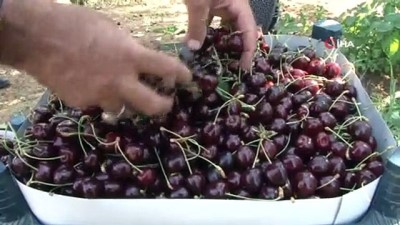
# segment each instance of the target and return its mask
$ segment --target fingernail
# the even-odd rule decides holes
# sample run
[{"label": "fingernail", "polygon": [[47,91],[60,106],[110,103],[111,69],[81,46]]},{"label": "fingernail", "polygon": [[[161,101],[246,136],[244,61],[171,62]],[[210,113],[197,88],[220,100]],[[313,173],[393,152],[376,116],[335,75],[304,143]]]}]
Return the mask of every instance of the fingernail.
[{"label": "fingernail", "polygon": [[200,42],[196,40],[190,39],[192,40],[189,40],[187,44],[188,45],[188,49],[189,48],[192,50],[199,50],[201,46],[200,47]]}]

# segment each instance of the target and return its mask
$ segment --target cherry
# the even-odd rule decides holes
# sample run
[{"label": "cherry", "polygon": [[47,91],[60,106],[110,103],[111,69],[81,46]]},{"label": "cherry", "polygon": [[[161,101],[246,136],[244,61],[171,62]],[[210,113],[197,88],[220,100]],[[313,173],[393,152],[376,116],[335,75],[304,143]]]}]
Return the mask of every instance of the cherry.
[{"label": "cherry", "polygon": [[304,159],[305,159],[311,156],[315,153],[314,145],[312,139],[308,136],[301,134],[303,135],[299,135],[295,143],[296,149],[295,151],[297,155],[298,155]]},{"label": "cherry", "polygon": [[292,62],[292,66],[295,68],[303,71],[306,70],[310,61],[310,58],[307,57],[303,55],[298,56],[300,57],[295,58]]},{"label": "cherry", "polygon": [[372,154],[372,150],[370,146],[366,143],[362,141],[355,141],[351,150],[350,151],[350,158],[356,162],[361,162],[371,154]]},{"label": "cherry", "polygon": [[374,173],[367,169],[365,169],[358,171],[356,174],[356,180],[358,187],[362,187],[370,183],[376,179],[377,177]]},{"label": "cherry", "polygon": [[371,125],[367,122],[365,121],[359,120],[357,121],[356,121],[349,126],[348,127],[348,131],[349,133],[354,139],[359,140],[366,142],[368,142],[372,134],[372,129]]},{"label": "cherry", "polygon": [[274,111],[270,103],[267,102],[263,100],[256,106],[256,110],[251,113],[251,117],[256,121],[261,123],[266,124],[272,120],[274,113]]},{"label": "cherry", "polygon": [[69,183],[73,181],[75,177],[75,170],[70,166],[61,164],[58,168],[56,168],[53,174],[53,182],[56,184],[64,184]]},{"label": "cherry", "polygon": [[264,185],[261,189],[259,194],[258,197],[263,199],[274,200],[278,198],[279,197],[279,193],[278,188],[272,186]]},{"label": "cherry", "polygon": [[252,126],[248,126],[243,129],[242,130],[242,134],[241,136],[244,141],[248,141],[248,142],[256,140],[258,137],[257,131],[256,127]]},{"label": "cherry", "polygon": [[373,173],[376,177],[378,177],[382,175],[384,171],[384,166],[382,162],[377,160],[373,160],[369,162],[368,163],[366,167],[366,169],[367,169]]},{"label": "cherry", "polygon": [[263,73],[254,73],[256,74],[248,75],[248,83],[250,87],[255,88],[261,87],[265,84],[266,80],[266,79]]},{"label": "cherry", "polygon": [[270,131],[271,130],[281,134],[286,134],[288,131],[289,127],[287,125],[285,120],[281,118],[276,118],[274,119],[273,119],[271,123],[270,123],[268,127]]},{"label": "cherry", "polygon": [[265,159],[267,156],[269,159],[273,159],[277,155],[278,151],[277,147],[273,141],[267,139],[262,141],[262,146],[260,154],[260,158]]},{"label": "cherry", "polygon": [[349,91],[348,92],[346,95],[351,98],[357,98],[357,90],[354,85],[348,84],[350,83],[346,83],[345,86],[345,90]]},{"label": "cherry", "polygon": [[225,118],[225,126],[229,132],[234,133],[238,133],[236,132],[240,131],[241,123],[241,117],[238,115],[231,115]]},{"label": "cherry", "polygon": [[214,167],[208,167],[207,172],[207,179],[209,183],[210,181],[210,183],[218,181],[222,179],[222,176],[220,172]]},{"label": "cherry", "polygon": [[131,163],[135,164],[142,163],[144,159],[144,151],[142,147],[140,145],[132,143],[128,143],[125,147],[124,152],[125,156],[128,158]]},{"label": "cherry", "polygon": [[240,167],[242,168],[246,168],[250,166],[251,166],[254,161],[255,157],[255,153],[249,146],[243,145],[241,146],[240,146],[235,155],[234,154],[236,164]]},{"label": "cherry", "polygon": [[198,83],[200,88],[204,91],[208,93],[215,91],[218,85],[218,78],[216,76],[210,75],[203,75],[205,76],[201,77]]},{"label": "cherry", "polygon": [[319,114],[319,118],[322,123],[324,127],[328,127],[332,129],[336,126],[337,122],[337,121],[335,117],[332,113],[328,112],[323,112]]},{"label": "cherry", "polygon": [[186,187],[180,187],[176,189],[170,192],[172,193],[169,194],[169,198],[174,199],[183,199],[190,198],[191,196],[191,195]]},{"label": "cherry", "polygon": [[241,140],[239,136],[240,135],[230,134],[226,136],[224,142],[224,147],[228,148],[226,149],[232,152],[236,151],[240,146],[241,144]]},{"label": "cherry", "polygon": [[315,146],[317,150],[321,153],[326,153],[330,148],[330,140],[329,135],[325,132],[319,132],[315,138],[314,143]]},{"label": "cherry", "polygon": [[32,131],[31,131],[34,138],[40,140],[47,140],[50,138],[52,138],[53,134],[52,128],[50,124],[46,123],[38,123],[32,125]]},{"label": "cherry", "polygon": [[[276,107],[280,107],[280,105],[285,109],[286,115],[293,109],[292,95],[288,95],[290,96],[285,97],[281,100],[279,105]],[[287,118],[287,117],[288,116],[284,117]],[[277,109],[276,111],[278,111]]]},{"label": "cherry", "polygon": [[344,84],[338,81],[334,80],[332,81],[327,81],[325,85],[325,92],[329,95],[333,97],[336,97],[342,94],[344,90]]},{"label": "cherry", "polygon": [[53,182],[54,172],[54,167],[50,162],[44,161],[40,161],[37,166],[37,170],[35,174],[34,175],[34,179],[37,181],[48,183],[52,183]]},{"label": "cherry", "polygon": [[88,198],[92,199],[99,198],[104,192],[104,187],[101,182],[92,177],[86,179],[84,179],[82,183],[82,193],[84,198]]},{"label": "cherry", "polygon": [[203,97],[204,101],[207,106],[212,107],[217,106],[221,99],[220,99],[219,95],[215,92],[210,92],[212,93],[205,94],[207,95]]},{"label": "cherry", "polygon": [[321,113],[326,112],[329,110],[330,105],[328,104],[324,101],[315,101],[311,103],[309,108],[310,114],[310,115],[314,117],[318,117]]},{"label": "cherry", "polygon": [[257,103],[259,99],[258,95],[250,93],[246,93],[244,97],[244,101],[246,104],[253,105]]},{"label": "cherry", "polygon": [[180,173],[173,173],[168,176],[168,180],[171,186],[175,189],[176,189],[183,185],[185,181],[185,180],[184,176]]},{"label": "cherry", "polygon": [[304,166],[303,161],[300,157],[294,154],[285,154],[287,155],[283,156],[282,161],[283,164],[289,175],[290,174],[295,174],[295,173],[300,171],[303,170]]},{"label": "cherry", "polygon": [[242,107],[239,101],[232,101],[228,104],[227,109],[227,111],[229,115],[239,115],[241,113],[242,109]]},{"label": "cherry", "polygon": [[149,186],[148,189],[151,193],[155,195],[160,194],[166,190],[166,188],[168,188],[165,181],[162,178],[158,177],[157,177],[152,185]]},{"label": "cherry", "polygon": [[328,159],[324,156],[319,155],[312,158],[308,164],[308,168],[314,175],[318,176],[322,176],[327,174],[329,169],[329,163]]},{"label": "cherry", "polygon": [[344,188],[353,189],[355,187],[357,180],[357,175],[353,172],[345,172],[345,174],[343,182],[343,186]]},{"label": "cherry", "polygon": [[311,172],[303,171],[304,172],[299,172],[295,175],[292,183],[295,190],[295,191],[297,198],[306,198],[310,197],[314,195],[316,191],[318,183],[318,181],[315,177]]},{"label": "cherry", "polygon": [[303,125],[304,133],[311,136],[317,135],[319,132],[323,131],[323,125],[321,120],[317,118],[308,118],[304,121]]},{"label": "cherry", "polygon": [[275,161],[266,165],[263,169],[264,175],[267,180],[274,185],[278,186],[282,186],[286,184],[287,180],[287,172],[282,162],[278,160]]},{"label": "cherry", "polygon": [[122,180],[131,177],[132,173],[132,168],[127,162],[123,160],[120,160],[112,164],[110,173],[113,178],[117,180],[121,179]]},{"label": "cherry", "polygon": [[82,196],[83,194],[83,184],[84,178],[77,178],[73,183],[72,187],[73,193],[74,195],[78,196]]},{"label": "cherry", "polygon": [[335,155],[340,157],[344,159],[346,158],[347,149],[348,149],[347,145],[340,141],[336,141],[331,144],[330,149],[333,155]]},{"label": "cherry", "polygon": [[109,198],[114,198],[119,197],[122,195],[123,191],[123,187],[121,183],[116,181],[108,180],[107,180],[103,182],[104,188],[104,195]]},{"label": "cherry", "polygon": [[200,173],[193,173],[193,174],[188,176],[186,179],[186,185],[187,187],[191,192],[192,193],[196,195],[200,195],[203,191],[205,187],[206,183],[206,180],[204,176]]},{"label": "cherry", "polygon": [[234,190],[239,188],[241,184],[241,173],[240,173],[236,171],[230,171],[227,177],[227,182],[229,186],[230,189]]},{"label": "cherry", "polygon": [[337,119],[343,120],[349,113],[349,107],[343,102],[339,101],[335,103],[334,103],[330,111]]},{"label": "cherry", "polygon": [[304,91],[303,91],[298,94],[293,95],[292,97],[292,101],[295,106],[298,107],[309,100],[310,99],[312,98],[312,95],[310,91],[306,90]]},{"label": "cherry", "polygon": [[326,69],[324,75],[326,78],[331,79],[338,77],[340,77],[342,70],[341,72],[341,68],[339,64],[335,62],[331,62],[326,64]]},{"label": "cherry", "polygon": [[337,177],[331,176],[323,176],[319,181],[319,188],[317,191],[319,196],[323,198],[331,198],[339,196],[340,192],[340,182]]},{"label": "cherry", "polygon": [[242,173],[241,178],[241,184],[242,188],[250,193],[258,193],[261,188],[264,181],[263,173],[262,172],[260,168],[251,168]]},{"label": "cherry", "polygon": [[232,169],[234,165],[234,158],[231,152],[227,151],[225,151],[220,153],[219,152],[218,160],[218,164],[221,168],[225,170],[225,171],[228,170]]},{"label": "cherry", "polygon": [[164,159],[164,165],[166,169],[169,173],[174,173],[182,171],[187,166],[185,160],[185,159],[182,153],[170,153],[166,155]]},{"label": "cherry", "polygon": [[226,193],[228,193],[229,190],[228,185],[226,182],[222,181],[216,181],[218,182],[214,182],[207,185],[205,191],[204,190],[204,195],[206,198],[213,199],[221,199],[225,197]]},{"label": "cherry", "polygon": [[279,134],[273,137],[273,141],[278,150],[278,152],[283,150],[284,148],[287,144],[288,140],[288,136],[283,134]]},{"label": "cherry", "polygon": [[242,53],[243,51],[243,45],[242,36],[241,38],[240,34],[231,34],[233,35],[229,35],[227,39],[227,47],[231,52],[238,53]]},{"label": "cherry", "polygon": [[340,175],[340,179],[344,179],[346,170],[346,166],[345,162],[343,158],[337,156],[333,156],[328,159],[329,163],[329,174],[333,176],[338,174]]},{"label": "cherry", "polygon": [[136,186],[132,184],[127,184],[129,185],[126,185],[123,191],[123,196],[127,198],[142,198],[143,196],[143,194],[140,189]]},{"label": "cherry", "polygon": [[34,124],[43,123],[47,123],[51,117],[52,117],[54,112],[47,106],[40,105],[33,110],[31,118],[33,123]]},{"label": "cherry", "polygon": [[307,91],[308,90],[314,95],[315,95],[320,91],[320,87],[317,81],[315,80],[306,79],[305,81],[304,79],[304,86],[307,87]]},{"label": "cherry", "polygon": [[90,171],[95,172],[99,170],[100,168],[100,164],[101,160],[98,151],[94,150],[96,151],[92,151],[88,153],[87,152],[87,156],[85,156],[83,164],[85,169]]},{"label": "cherry", "polygon": [[283,85],[275,85],[271,87],[267,90],[266,97],[267,101],[274,105],[278,103],[282,100],[281,99],[285,97],[286,93],[285,89]]},{"label": "cherry", "polygon": [[261,57],[260,57],[255,60],[255,71],[258,72],[262,73],[267,74],[271,72],[271,67],[270,65],[265,58]]},{"label": "cherry", "polygon": [[111,179],[111,177],[108,173],[102,172],[98,173],[95,175],[95,177],[96,179],[100,181],[112,180]]},{"label": "cherry", "polygon": [[215,145],[210,145],[205,147],[205,149],[208,151],[204,151],[200,154],[204,157],[208,159],[212,160],[216,158],[218,154],[218,147]]},{"label": "cherry", "polygon": [[316,58],[311,60],[307,68],[307,72],[310,74],[321,76],[325,73],[326,67],[326,66],[323,60],[319,58]]},{"label": "cherry", "polygon": [[153,185],[156,180],[157,176],[157,174],[155,170],[150,168],[145,168],[147,169],[143,169],[136,177],[137,180],[139,185],[142,187],[146,188],[152,185]]},{"label": "cherry", "polygon": [[212,122],[208,122],[203,128],[202,133],[202,138],[205,143],[210,144],[215,144],[219,141],[219,137],[221,134],[222,128],[220,125],[211,123]]}]

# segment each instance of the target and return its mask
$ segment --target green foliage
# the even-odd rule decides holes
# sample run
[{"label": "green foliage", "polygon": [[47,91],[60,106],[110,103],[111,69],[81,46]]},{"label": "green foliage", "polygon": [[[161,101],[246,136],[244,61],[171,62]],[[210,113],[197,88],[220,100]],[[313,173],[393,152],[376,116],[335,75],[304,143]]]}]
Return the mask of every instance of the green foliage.
[{"label": "green foliage", "polygon": [[347,41],[351,41],[354,46],[341,50],[352,62],[356,62],[356,66],[359,72],[368,73],[386,74],[390,73],[389,68],[389,60],[393,67],[395,77],[399,76],[400,70],[400,1],[396,0],[373,0],[370,2],[363,3],[355,8],[345,13],[340,17],[344,30],[344,36]]}]

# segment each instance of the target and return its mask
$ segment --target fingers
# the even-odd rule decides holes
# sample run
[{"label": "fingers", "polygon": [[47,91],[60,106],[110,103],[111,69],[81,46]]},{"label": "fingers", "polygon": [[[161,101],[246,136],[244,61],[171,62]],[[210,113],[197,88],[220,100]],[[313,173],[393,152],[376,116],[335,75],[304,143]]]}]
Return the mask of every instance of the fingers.
[{"label": "fingers", "polygon": [[142,47],[136,50],[141,52],[139,53],[140,59],[137,59],[135,62],[136,69],[139,74],[147,74],[156,76],[161,78],[165,81],[168,81],[169,85],[175,85],[175,82],[183,84],[192,81],[192,75],[189,69],[175,57],[169,56],[163,53]]},{"label": "fingers", "polygon": [[254,53],[256,49],[256,45],[259,34],[258,31],[250,6],[248,6],[242,11],[241,11],[236,20],[237,29],[241,31],[242,31],[243,44],[243,48],[244,50],[241,57],[240,64],[241,62],[241,67],[247,70],[250,70],[252,65],[252,60],[254,56]]},{"label": "fingers", "polygon": [[119,92],[121,96],[126,103],[128,108],[132,108],[145,114],[149,116],[159,115],[165,113],[169,112],[172,108],[173,103],[173,99],[171,98],[158,95],[154,90],[140,82],[133,76],[125,76],[118,81]]},{"label": "fingers", "polygon": [[207,32],[207,26],[209,22],[210,2],[212,0],[184,0],[188,11],[188,31],[185,38],[185,41],[188,47],[193,50],[197,50],[201,48],[205,39]]}]

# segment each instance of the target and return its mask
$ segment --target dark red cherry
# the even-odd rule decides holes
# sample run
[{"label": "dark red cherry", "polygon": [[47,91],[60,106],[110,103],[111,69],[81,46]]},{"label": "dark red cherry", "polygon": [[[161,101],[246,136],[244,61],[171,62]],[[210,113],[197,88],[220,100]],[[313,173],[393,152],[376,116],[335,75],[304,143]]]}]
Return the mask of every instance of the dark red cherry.
[{"label": "dark red cherry", "polygon": [[311,136],[317,135],[319,132],[323,131],[323,125],[321,121],[317,118],[308,118],[304,121],[303,125],[304,133]]},{"label": "dark red cherry", "polygon": [[89,178],[82,181],[82,193],[84,198],[88,198],[92,199],[99,198],[104,192],[104,187],[102,183],[96,179],[92,177]]},{"label": "dark red cherry", "polygon": [[234,165],[234,158],[232,153],[228,151],[223,151],[225,152],[220,152],[218,158],[218,164],[221,168],[225,170],[225,171],[228,170],[232,169]]},{"label": "dark red cherry", "polygon": [[333,155],[339,156],[340,157],[344,159],[346,158],[347,150],[348,148],[346,144],[340,141],[336,141],[331,144],[330,149]]},{"label": "dark red cherry", "polygon": [[234,154],[236,164],[240,167],[243,168],[247,168],[252,165],[255,159],[255,153],[249,146],[243,145],[241,146],[240,146],[235,155]]},{"label": "dark red cherry", "polygon": [[358,187],[362,187],[370,183],[376,179],[377,178],[375,174],[369,170],[368,169],[364,169],[362,170],[357,172],[356,175],[357,181],[357,185]]},{"label": "dark red cherry", "polygon": [[274,200],[279,198],[280,196],[280,194],[278,188],[272,186],[264,185],[261,189],[258,197],[262,199]]},{"label": "dark red cherry", "polygon": [[353,172],[345,172],[345,174],[343,182],[343,187],[348,189],[352,189],[355,188],[356,183],[357,181],[357,177],[355,173]]},{"label": "dark red cherry", "polygon": [[205,143],[210,144],[214,144],[218,143],[219,139],[219,137],[221,134],[222,128],[220,125],[209,122],[203,127],[202,134],[202,138]]},{"label": "dark red cherry", "polygon": [[220,199],[225,198],[226,194],[229,190],[227,182],[219,181],[217,182],[216,182],[208,184],[204,192],[204,196],[207,198],[212,199]]},{"label": "dark red cherry", "polygon": [[324,156],[320,155],[321,156],[316,156],[312,158],[308,164],[308,168],[314,175],[318,176],[322,176],[327,174],[329,169],[329,163],[328,159]]},{"label": "dark red cherry", "polygon": [[231,115],[225,118],[225,126],[228,131],[232,133],[238,133],[236,132],[240,131],[241,123],[241,117],[238,115]]},{"label": "dark red cherry", "polygon": [[184,176],[180,173],[173,173],[168,176],[168,180],[171,186],[175,189],[176,189],[183,185],[185,181],[185,180]]},{"label": "dark red cherry", "polygon": [[111,180],[105,180],[103,186],[104,184],[104,195],[109,198],[117,198],[121,196],[123,192],[123,186],[120,182]]},{"label": "dark red cherry", "polygon": [[318,183],[318,181],[315,177],[311,172],[303,171],[305,172],[298,172],[294,177],[292,184],[296,194],[297,198],[306,198],[310,197],[314,195],[316,191]]},{"label": "dark red cherry", "polygon": [[373,160],[369,162],[368,163],[366,167],[366,169],[367,169],[373,173],[374,173],[375,176],[378,177],[382,175],[384,171],[384,166],[382,162],[378,160]]},{"label": "dark red cherry", "polygon": [[225,146],[227,149],[228,150],[232,152],[236,151],[240,146],[241,144],[241,140],[239,136],[240,135],[230,134],[226,136],[225,139],[224,144],[225,142]]},{"label": "dark red cherry", "polygon": [[324,112],[319,115],[319,118],[322,123],[324,127],[328,127],[332,129],[336,126],[337,122],[336,117],[335,119],[334,115],[329,112]]},{"label": "dark red cherry", "polygon": [[34,176],[34,179],[37,181],[48,183],[52,183],[53,182],[54,172],[54,166],[52,163],[45,161],[40,161],[37,166],[37,170]]},{"label": "dark red cherry", "polygon": [[346,173],[345,175],[346,169],[346,165],[344,159],[338,156],[334,156],[328,159],[329,163],[329,174],[333,176],[338,175],[336,174],[340,175],[340,179],[344,180]]},{"label": "dark red cherry", "polygon": [[204,91],[209,93],[215,91],[218,85],[218,78],[216,76],[210,75],[203,75],[205,76],[201,77],[198,83],[200,88]]},{"label": "dark red cherry", "polygon": [[164,159],[164,165],[166,170],[170,173],[174,173],[179,172],[186,168],[187,165],[186,164],[185,159],[182,153],[171,153],[167,155],[166,155]]},{"label": "dark red cherry", "polygon": [[324,154],[327,153],[330,148],[330,144],[331,146],[329,135],[325,132],[319,132],[315,138],[314,140],[314,144],[316,148],[319,152]]},{"label": "dark red cherry", "polygon": [[370,124],[368,122],[359,120],[354,122],[349,126],[348,127],[348,131],[349,133],[354,139],[359,140],[366,142],[368,142],[372,134],[372,128]]},{"label": "dark red cherry", "polygon": [[155,170],[150,168],[145,168],[147,169],[143,169],[142,172],[138,173],[138,174],[136,177],[138,183],[141,187],[146,188],[154,184],[156,180],[157,176],[157,174]]},{"label": "dark red cherry", "polygon": [[264,177],[262,172],[260,168],[251,168],[253,169],[249,169],[242,173],[241,178],[241,186],[242,188],[250,193],[255,193],[259,192],[264,182]]},{"label": "dark red cherry", "polygon": [[227,176],[227,183],[229,184],[229,188],[232,190],[238,189],[240,187],[241,181],[241,174],[239,172],[235,171],[231,171]]},{"label": "dark red cherry", "polygon": [[339,177],[331,176],[324,176],[319,180],[319,184],[317,192],[320,197],[325,198],[331,198],[339,196],[340,192],[340,186],[341,184],[338,178]]},{"label": "dark red cherry", "polygon": [[336,81],[329,81],[325,83],[325,92],[329,95],[333,97],[336,97],[342,94],[344,90],[344,84],[340,82]]},{"label": "dark red cherry", "polygon": [[289,128],[285,120],[280,118],[274,118],[270,124],[269,123],[268,129],[272,131],[274,131],[281,134],[284,134],[288,132]]},{"label": "dark red cherry", "polygon": [[129,143],[125,146],[124,153],[127,158],[128,158],[131,163],[136,164],[142,163],[144,159],[144,152],[143,147],[137,144],[133,143]]},{"label": "dark red cherry", "polygon": [[296,149],[295,153],[304,159],[306,159],[311,156],[314,155],[315,151],[314,145],[312,140],[309,136],[303,135],[299,135],[295,143]]},{"label": "dark red cherry", "polygon": [[95,150],[90,152],[85,156],[83,164],[85,168],[86,169],[90,171],[95,172],[99,170],[100,168],[100,164],[101,160],[98,151]]},{"label": "dark red cherry", "polygon": [[294,154],[285,154],[287,155],[283,156],[282,161],[283,164],[289,174],[293,174],[302,170],[303,170],[304,166],[302,159],[298,156]]},{"label": "dark red cherry", "polygon": [[259,157],[262,159],[270,159],[270,160],[274,159],[278,152],[277,146],[275,144],[272,140],[264,140],[263,142],[262,140],[262,144],[261,151]]},{"label": "dark red cherry", "polygon": [[169,198],[174,199],[183,199],[190,198],[191,196],[190,192],[189,191],[186,187],[178,187],[178,188],[170,192],[172,193],[169,194]]},{"label": "dark red cherry", "polygon": [[228,104],[227,109],[227,111],[229,115],[239,115],[242,111],[242,107],[240,102],[238,101],[232,101]]},{"label": "dark red cherry", "polygon": [[119,180],[119,179],[123,180],[128,178],[131,177],[132,173],[132,167],[125,161],[123,159],[112,164],[110,174],[111,172],[111,175],[114,179]]},{"label": "dark red cherry", "polygon": [[204,176],[200,173],[193,173],[193,174],[188,176],[186,179],[186,186],[192,193],[196,195],[200,195],[204,189],[204,188],[206,184],[206,180]]},{"label": "dark red cherry", "polygon": [[242,130],[241,135],[242,140],[246,142],[254,141],[254,140],[258,139],[257,128],[254,126],[247,126]]},{"label": "dark red cherry", "polygon": [[73,182],[73,181],[75,178],[75,171],[73,167],[71,166],[65,165],[61,165],[54,171],[53,176],[53,182],[56,184],[65,184]]},{"label": "dark red cherry", "polygon": [[350,158],[356,162],[360,162],[362,161],[370,155],[372,154],[372,150],[370,146],[366,143],[362,141],[355,141],[353,144],[353,148],[351,148],[350,153]]},{"label": "dark red cherry", "polygon": [[210,160],[212,160],[216,158],[218,154],[218,147],[215,145],[208,145],[210,146],[205,146],[205,148],[202,152],[201,155],[206,158]]},{"label": "dark red cherry", "polygon": [[263,172],[266,179],[272,184],[278,186],[282,186],[286,184],[287,180],[287,172],[282,162],[278,160],[266,165]]},{"label": "dark red cherry", "polygon": [[126,185],[123,192],[123,196],[126,198],[133,198],[135,199],[144,197],[142,192],[136,185],[132,184],[127,184],[129,185]]}]

